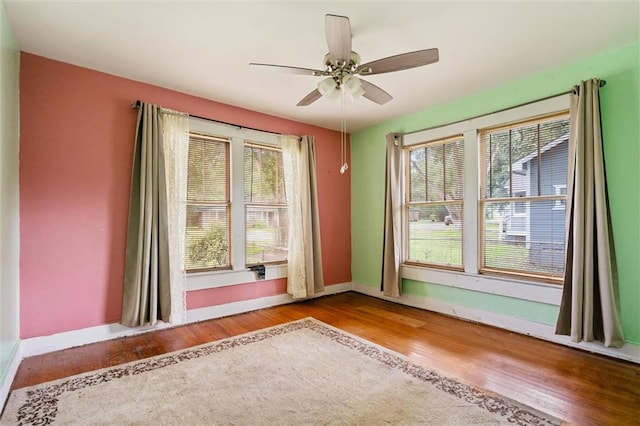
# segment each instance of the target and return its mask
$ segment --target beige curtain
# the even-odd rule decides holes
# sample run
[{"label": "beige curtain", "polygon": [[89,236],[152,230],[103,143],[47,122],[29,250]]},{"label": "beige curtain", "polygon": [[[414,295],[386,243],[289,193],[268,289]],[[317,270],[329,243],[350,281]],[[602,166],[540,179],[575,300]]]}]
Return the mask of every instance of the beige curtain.
[{"label": "beige curtain", "polygon": [[170,324],[180,324],[186,322],[186,271],[184,267],[184,256],[186,229],[186,208],[189,136],[189,118],[187,114],[162,108],[163,134],[163,146],[165,163],[168,210],[168,223],[170,275],[171,311]]},{"label": "beige curtain", "polygon": [[600,80],[594,79],[579,83],[571,94],[570,115],[571,126],[570,135],[566,212],[566,261],[563,294],[556,329],[557,334],[570,335],[573,342],[600,340],[604,342],[605,346],[621,347],[624,343],[620,315],[614,253],[609,214],[604,164],[602,136],[600,118],[599,93]]},{"label": "beige curtain", "polygon": [[386,169],[384,231],[382,275],[382,284],[381,289],[386,297],[399,297],[402,292],[402,283],[400,273],[400,267],[402,259],[402,236],[401,232],[402,202],[401,180],[402,174],[402,136],[398,134],[387,134],[386,139],[387,144],[386,159]]},{"label": "beige curtain", "polygon": [[324,286],[317,191],[315,138],[311,136],[304,136],[300,139],[293,136],[282,136],[283,160],[289,219],[288,264],[287,292],[295,298],[305,298],[324,291]]},{"label": "beige curtain", "polygon": [[181,115],[144,102],[139,108],[134,151],[128,224],[121,324],[132,327],[155,323],[159,320],[166,322],[179,322],[184,315],[184,302],[184,282],[180,277],[184,275],[174,269],[181,251],[176,245],[182,242],[171,234],[181,234],[177,230],[184,221],[175,209],[181,196],[176,189],[184,186],[184,181],[173,174],[184,161],[176,158],[176,152],[186,153],[185,149],[178,149],[172,145],[184,140],[186,114],[181,116],[182,137],[167,128],[176,119],[167,115]]}]

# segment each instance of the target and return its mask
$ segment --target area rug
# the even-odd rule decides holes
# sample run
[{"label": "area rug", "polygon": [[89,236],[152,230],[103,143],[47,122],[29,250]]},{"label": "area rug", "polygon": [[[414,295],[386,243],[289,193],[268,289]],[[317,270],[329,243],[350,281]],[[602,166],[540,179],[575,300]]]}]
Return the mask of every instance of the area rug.
[{"label": "area rug", "polygon": [[0,421],[2,425],[78,424],[82,425],[167,424],[193,425],[208,424],[241,425],[406,425],[429,424],[439,425],[506,424],[533,425],[562,424],[559,420],[502,396],[472,387],[413,363],[401,355],[311,318],[285,324],[175,352],[13,391]]}]

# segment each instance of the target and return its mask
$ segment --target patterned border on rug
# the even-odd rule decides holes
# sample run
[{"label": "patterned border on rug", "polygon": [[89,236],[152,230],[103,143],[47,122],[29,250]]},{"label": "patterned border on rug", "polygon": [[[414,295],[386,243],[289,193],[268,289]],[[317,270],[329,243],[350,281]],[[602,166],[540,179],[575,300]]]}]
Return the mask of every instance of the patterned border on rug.
[{"label": "patterned border on rug", "polygon": [[72,392],[127,376],[139,374],[182,362],[235,348],[301,329],[309,329],[361,354],[434,386],[438,389],[490,412],[499,414],[510,422],[519,425],[560,425],[562,421],[502,396],[464,384],[454,379],[448,378],[411,362],[402,355],[352,335],[310,317],[304,319],[209,343],[175,352],[71,377],[33,386],[27,390],[27,401],[18,409],[17,420],[19,425],[38,425],[54,423],[58,409],[58,398],[65,392]]}]

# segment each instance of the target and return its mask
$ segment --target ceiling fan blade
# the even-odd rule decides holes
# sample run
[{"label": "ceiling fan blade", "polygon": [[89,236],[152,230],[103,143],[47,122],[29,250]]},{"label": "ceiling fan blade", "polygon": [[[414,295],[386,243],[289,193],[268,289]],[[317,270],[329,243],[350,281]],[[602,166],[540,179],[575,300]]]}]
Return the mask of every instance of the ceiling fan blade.
[{"label": "ceiling fan blade", "polygon": [[408,69],[426,65],[439,61],[439,52],[437,48],[428,49],[405,53],[373,61],[359,66],[356,71],[357,74],[365,75],[369,75],[385,73]]},{"label": "ceiling fan blade", "polygon": [[349,18],[348,17],[328,14],[325,17],[325,27],[327,43],[330,56],[333,62],[339,60],[348,63],[351,58],[352,37]]},{"label": "ceiling fan blade", "polygon": [[297,74],[315,76],[319,76],[326,75],[325,71],[290,66],[269,64],[255,63],[250,63],[249,65],[251,69],[263,70],[277,72],[292,74]]},{"label": "ceiling fan blade", "polygon": [[393,97],[385,91],[379,87],[375,85],[364,80],[360,79],[362,89],[364,90],[364,94],[362,96],[378,104],[382,105],[393,99]]},{"label": "ceiling fan blade", "polygon": [[314,102],[322,97],[321,93],[316,89],[315,89],[298,102],[297,106],[307,106]]}]

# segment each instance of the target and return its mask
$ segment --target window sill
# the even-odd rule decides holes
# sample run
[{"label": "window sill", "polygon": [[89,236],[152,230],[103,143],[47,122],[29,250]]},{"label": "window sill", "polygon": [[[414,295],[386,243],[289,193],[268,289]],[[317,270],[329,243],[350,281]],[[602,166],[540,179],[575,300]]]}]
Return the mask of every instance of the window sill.
[{"label": "window sill", "polygon": [[562,286],[539,282],[528,281],[511,278],[484,275],[415,266],[406,264],[401,266],[401,278],[409,279],[444,286],[457,288],[541,303],[559,306],[562,294]]},{"label": "window sill", "polygon": [[[247,269],[241,270],[232,270],[212,271],[189,274],[187,277],[187,291],[192,291],[250,283],[261,281],[257,279],[256,273]],[[280,264],[278,265],[265,265],[266,269],[265,280],[273,280],[287,277],[287,264]]]}]

